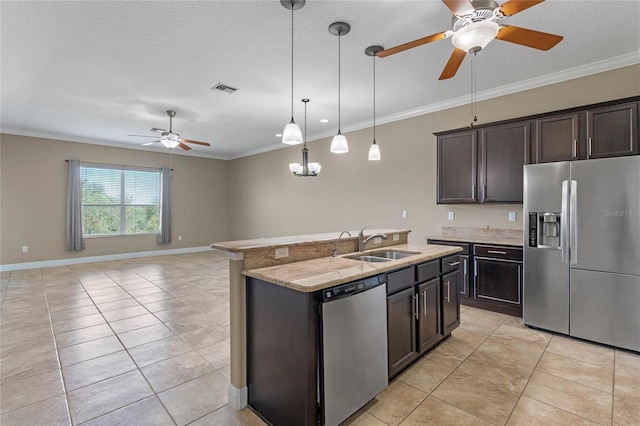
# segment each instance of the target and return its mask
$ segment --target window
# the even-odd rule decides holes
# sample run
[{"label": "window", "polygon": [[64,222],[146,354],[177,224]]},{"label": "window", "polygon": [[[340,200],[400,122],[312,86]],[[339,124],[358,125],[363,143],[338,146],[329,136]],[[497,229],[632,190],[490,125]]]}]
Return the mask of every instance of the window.
[{"label": "window", "polygon": [[123,166],[95,165],[81,165],[81,171],[83,236],[146,234],[158,234],[160,230],[160,189],[161,175],[160,170],[135,168]]}]

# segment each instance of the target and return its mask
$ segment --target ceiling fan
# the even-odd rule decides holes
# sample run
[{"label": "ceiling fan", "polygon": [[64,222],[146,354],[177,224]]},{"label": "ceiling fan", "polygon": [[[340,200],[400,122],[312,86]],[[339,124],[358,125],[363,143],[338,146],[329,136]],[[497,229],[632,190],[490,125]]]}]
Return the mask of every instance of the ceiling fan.
[{"label": "ceiling fan", "polygon": [[541,50],[549,50],[561,41],[564,37],[556,35],[508,25],[499,25],[496,21],[516,14],[540,3],[545,0],[510,0],[500,6],[495,0],[442,0],[445,5],[453,12],[452,29],[390,48],[377,53],[377,57],[384,57],[432,42],[451,37],[454,46],[454,50],[438,80],[453,78],[467,53],[476,53],[482,49],[495,38],[505,41]]},{"label": "ceiling fan", "polygon": [[[205,146],[210,146],[209,143],[186,139],[182,139],[178,133],[172,131],[172,118],[176,115],[176,111],[168,110],[166,112],[170,119],[169,131],[158,128],[151,128],[150,131],[160,133],[161,135],[159,140],[141,144],[145,146],[157,143],[162,143],[166,148],[172,149],[178,146],[184,150],[189,150],[193,149],[187,145],[187,143]],[[128,136],[145,137],[150,137],[154,138],[158,136],[136,135],[130,135]]]}]

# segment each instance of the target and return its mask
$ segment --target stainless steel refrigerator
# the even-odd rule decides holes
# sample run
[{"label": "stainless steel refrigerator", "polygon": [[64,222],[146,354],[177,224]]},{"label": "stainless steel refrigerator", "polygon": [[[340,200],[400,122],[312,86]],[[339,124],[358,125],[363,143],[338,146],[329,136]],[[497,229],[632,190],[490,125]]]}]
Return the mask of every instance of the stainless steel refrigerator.
[{"label": "stainless steel refrigerator", "polygon": [[640,156],[623,157],[530,165],[524,166],[524,207],[526,240],[524,246],[524,281],[523,318],[526,325],[532,326],[626,349],[640,351]]}]

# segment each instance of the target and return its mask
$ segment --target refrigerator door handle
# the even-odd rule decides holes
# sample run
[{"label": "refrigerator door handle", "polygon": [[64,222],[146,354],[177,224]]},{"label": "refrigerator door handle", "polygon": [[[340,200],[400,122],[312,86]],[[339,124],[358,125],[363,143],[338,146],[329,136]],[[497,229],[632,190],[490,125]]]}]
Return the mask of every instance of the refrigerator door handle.
[{"label": "refrigerator door handle", "polygon": [[561,232],[560,237],[561,257],[563,263],[569,263],[569,228],[567,225],[569,222],[569,184],[567,179],[562,182],[562,190],[561,213]]},{"label": "refrigerator door handle", "polygon": [[578,244],[577,221],[578,212],[577,205],[577,181],[571,179],[570,198],[570,243],[570,264],[577,264],[578,260],[578,253],[577,248]]}]

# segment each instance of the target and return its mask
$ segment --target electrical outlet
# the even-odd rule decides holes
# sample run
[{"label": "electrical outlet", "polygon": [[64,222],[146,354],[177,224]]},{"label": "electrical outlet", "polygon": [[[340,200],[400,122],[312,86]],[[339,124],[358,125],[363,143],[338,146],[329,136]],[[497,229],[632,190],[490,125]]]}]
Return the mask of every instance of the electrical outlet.
[{"label": "electrical outlet", "polygon": [[393,234],[393,241],[399,241],[400,237],[399,234]]},{"label": "electrical outlet", "polygon": [[374,244],[381,244],[382,242],[382,238],[380,237],[375,237],[374,240]]},{"label": "electrical outlet", "polygon": [[178,237],[178,241],[182,241],[182,237],[180,234]]},{"label": "electrical outlet", "polygon": [[509,217],[508,215],[509,221],[515,222],[513,221],[516,221],[517,216],[516,212],[509,212]]},{"label": "electrical outlet", "polygon": [[449,211],[448,214],[448,220],[453,221],[455,219],[455,215],[453,211]]},{"label": "electrical outlet", "polygon": [[404,219],[408,218],[408,212],[407,210],[403,210],[402,213],[402,218]]},{"label": "electrical outlet", "polygon": [[289,256],[289,249],[288,247],[284,247],[282,248],[276,248],[275,251],[275,258],[278,259],[284,258]]},{"label": "electrical outlet", "polygon": [[22,246],[22,251],[23,253],[27,253],[28,251],[28,246]]}]

